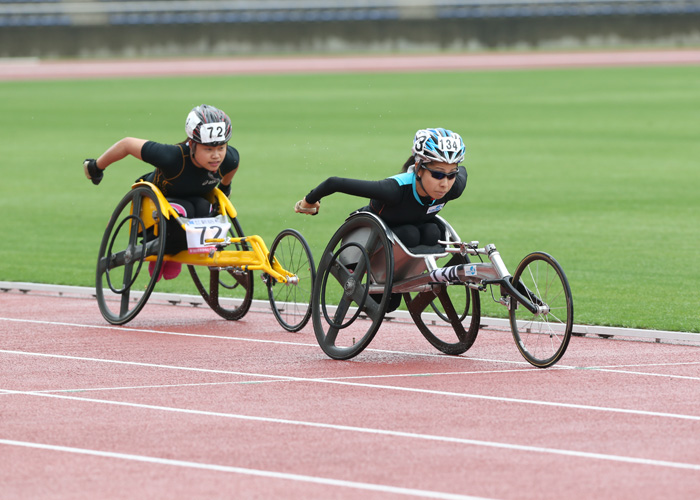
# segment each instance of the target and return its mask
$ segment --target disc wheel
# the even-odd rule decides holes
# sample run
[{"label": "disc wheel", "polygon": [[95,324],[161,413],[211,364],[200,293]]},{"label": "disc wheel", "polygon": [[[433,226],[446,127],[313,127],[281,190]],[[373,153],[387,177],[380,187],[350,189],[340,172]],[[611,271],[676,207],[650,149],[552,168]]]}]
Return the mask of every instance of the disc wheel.
[{"label": "disc wheel", "polygon": [[533,314],[520,304],[509,309],[511,328],[517,347],[525,359],[536,367],[544,368],[554,365],[564,354],[570,341],[573,325],[573,304],[570,286],[562,268],[554,258],[544,252],[535,252],[525,257],[518,266],[512,278],[516,288],[534,303],[543,306],[545,312]]},{"label": "disc wheel", "polygon": [[[136,187],[124,196],[115,209],[107,225],[101,243],[97,262],[96,281],[96,296],[101,313],[109,323],[121,325],[130,321],[142,310],[154,288],[163,263],[166,239],[166,222],[155,194],[148,187]],[[149,271],[149,264],[152,260],[153,264]]]},{"label": "disc wheel", "polygon": [[[467,351],[474,343],[478,334],[480,323],[480,297],[478,291],[473,290],[462,284],[438,284],[431,290],[413,294],[405,293],[404,298],[410,314],[416,325],[425,338],[436,348],[443,353],[451,355],[458,355]],[[469,259],[459,254],[454,254],[444,267],[467,263]]]},{"label": "disc wheel", "polygon": [[293,229],[285,229],[277,235],[271,247],[269,257],[270,263],[277,261],[283,269],[295,275],[288,283],[279,283],[269,275],[265,277],[267,283],[268,295],[272,310],[279,324],[286,330],[295,333],[305,327],[311,316],[311,301],[315,272],[313,257],[307,242],[299,232]]},{"label": "disc wheel", "polygon": [[[209,267],[188,265],[188,270],[199,293],[215,313],[228,320],[237,320],[242,318],[250,309],[253,297],[253,272],[239,269],[221,269],[217,267]],[[229,233],[231,237],[243,237],[244,235],[237,218],[232,218]],[[249,246],[245,242],[233,244],[234,250],[249,250]],[[208,288],[203,284],[208,283]]]},{"label": "disc wheel", "polygon": [[389,304],[393,277],[393,250],[383,227],[370,215],[360,213],[353,215],[338,229],[329,242],[320,259],[312,296],[312,315],[315,335],[322,350],[332,359],[350,359],[364,350],[371,341],[382,323]]}]

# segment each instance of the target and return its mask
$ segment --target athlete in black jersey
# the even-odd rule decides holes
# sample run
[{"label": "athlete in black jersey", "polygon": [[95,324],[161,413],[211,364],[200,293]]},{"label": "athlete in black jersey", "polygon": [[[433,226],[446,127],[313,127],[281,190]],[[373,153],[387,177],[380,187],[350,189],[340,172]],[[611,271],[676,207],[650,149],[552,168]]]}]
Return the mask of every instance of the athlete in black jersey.
[{"label": "athlete in black jersey", "polygon": [[[122,139],[113,145],[97,159],[86,159],[83,165],[86,176],[96,185],[101,182],[105,168],[129,155],[153,165],[156,169],[140,178],[156,185],[176,210],[186,217],[207,217],[210,213],[210,204],[203,196],[217,186],[229,197],[231,190],[231,182],[239,166],[239,152],[228,143],[232,135],[231,119],[224,112],[212,106],[203,104],[192,109],[186,118],[185,129],[188,138],[180,143],[171,145],[130,137]],[[168,253],[174,253],[182,249],[177,247],[185,241],[181,229],[176,225],[169,229],[168,240],[175,241],[175,246],[168,245]],[[165,261],[161,275],[167,280],[177,276],[182,268],[180,263]],[[155,266],[150,262],[149,270]]]},{"label": "athlete in black jersey", "polygon": [[448,201],[458,198],[464,190],[467,182],[467,173],[465,167],[457,165],[464,159],[465,147],[462,138],[454,132],[442,128],[420,129],[415,136],[411,155],[403,166],[402,173],[380,181],[368,181],[335,177],[325,180],[295,205],[296,212],[314,215],[319,211],[321,198],[337,192],[369,198],[369,205],[363,209],[374,213],[383,219],[404,244],[410,248],[422,245],[434,246],[442,236],[441,228],[435,221],[435,217]]}]

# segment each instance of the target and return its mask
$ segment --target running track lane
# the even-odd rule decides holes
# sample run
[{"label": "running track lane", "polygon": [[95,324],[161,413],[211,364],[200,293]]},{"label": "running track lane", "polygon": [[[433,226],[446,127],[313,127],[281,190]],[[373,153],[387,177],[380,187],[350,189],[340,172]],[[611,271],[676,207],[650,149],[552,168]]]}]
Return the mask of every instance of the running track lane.
[{"label": "running track lane", "polygon": [[700,65],[700,50],[684,50],[613,51],[605,52],[462,53],[452,54],[369,56],[245,57],[185,60],[181,59],[99,60],[46,61],[32,59],[0,60],[0,80],[60,79],[171,76],[188,74],[207,75],[234,74],[366,72],[389,71],[447,71],[579,67],[678,65]]},{"label": "running track lane", "polygon": [[368,349],[350,362],[328,360],[317,345],[310,327],[295,335],[282,330],[270,314],[250,313],[240,322],[225,322],[208,309],[150,304],[125,328],[105,324],[94,300],[2,292],[0,299],[2,338],[0,380],[0,483],[7,498],[293,498],[495,498],[500,499],[695,498],[700,488],[700,412],[697,405],[700,353],[698,347],[575,337],[561,363],[551,370],[533,369],[521,359],[508,332],[482,332],[471,350],[457,358],[436,352],[409,323],[385,323]]}]

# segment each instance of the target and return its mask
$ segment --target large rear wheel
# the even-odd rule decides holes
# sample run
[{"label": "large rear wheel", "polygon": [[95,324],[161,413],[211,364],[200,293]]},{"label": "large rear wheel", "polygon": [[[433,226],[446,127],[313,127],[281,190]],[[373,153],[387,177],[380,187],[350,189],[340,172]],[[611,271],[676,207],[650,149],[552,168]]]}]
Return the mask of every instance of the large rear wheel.
[{"label": "large rear wheel", "polygon": [[[414,294],[404,294],[404,298],[414,322],[424,336],[432,345],[445,354],[458,355],[467,351],[475,342],[480,326],[480,299],[479,292],[470,288],[465,284],[443,284],[435,285],[432,290]],[[447,263],[440,265],[446,267],[469,263],[468,257],[459,254],[453,254]]]},{"label": "large rear wheel", "polygon": [[142,310],[154,288],[163,263],[166,239],[166,222],[156,196],[150,188],[141,186],[133,189],[123,197],[115,209],[108,223],[101,242],[97,264],[96,279],[96,296],[100,310],[104,318],[111,324],[124,324],[131,320]]},{"label": "large rear wheel", "polygon": [[[253,297],[253,272],[235,268],[223,268],[188,265],[189,272],[198,291],[212,310],[222,317],[228,320],[239,320],[248,312],[251,306]],[[243,232],[237,218],[232,218],[229,233],[231,237],[244,237]],[[249,250],[249,246],[245,242],[233,244],[235,250]]]},{"label": "large rear wheel", "polygon": [[390,301],[393,276],[393,250],[383,227],[370,215],[359,213],[351,215],[332,237],[320,259],[312,297],[312,315],[315,335],[323,351],[330,357],[336,359],[349,359],[357,355],[368,346],[382,323]]}]

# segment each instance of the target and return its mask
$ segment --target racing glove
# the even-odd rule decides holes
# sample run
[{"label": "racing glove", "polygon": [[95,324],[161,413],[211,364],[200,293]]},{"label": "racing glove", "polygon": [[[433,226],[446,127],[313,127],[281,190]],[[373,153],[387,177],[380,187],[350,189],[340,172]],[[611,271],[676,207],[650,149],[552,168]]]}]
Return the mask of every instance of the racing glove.
[{"label": "racing glove", "polygon": [[86,177],[91,180],[94,185],[98,185],[102,180],[104,175],[103,170],[98,168],[97,164],[95,159],[86,159],[83,164]]}]

